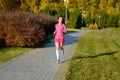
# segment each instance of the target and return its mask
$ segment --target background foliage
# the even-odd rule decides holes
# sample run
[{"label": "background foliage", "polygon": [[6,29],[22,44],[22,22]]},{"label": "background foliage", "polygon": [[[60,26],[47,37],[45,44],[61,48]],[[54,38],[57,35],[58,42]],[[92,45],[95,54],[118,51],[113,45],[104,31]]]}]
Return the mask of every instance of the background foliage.
[{"label": "background foliage", "polygon": [[[56,23],[56,19],[53,17],[63,16],[65,19],[66,15],[66,8],[67,10],[68,15],[67,20],[67,27],[70,28],[75,28],[79,29],[83,27],[88,27],[91,29],[95,29],[111,27],[120,27],[120,0],[68,0],[68,2],[64,2],[64,0],[0,0],[0,43],[1,45],[0,46],[6,46],[4,45],[11,46],[35,46],[42,43],[45,39],[45,36],[48,34],[53,32],[54,28],[54,24]],[[17,10],[22,10],[20,11],[15,11]],[[67,9],[66,7],[67,4]]]},{"label": "background foliage", "polygon": [[[76,25],[78,28],[82,28],[81,27],[80,23],[81,24],[85,26],[87,25],[89,26],[90,24],[97,23],[98,26],[99,24],[99,19],[100,21],[100,28],[111,27],[119,27],[120,17],[119,19],[120,13],[120,0],[68,0],[68,3],[63,2],[65,1],[63,0],[0,0],[0,12],[17,9],[20,9],[24,11],[30,11],[36,13],[40,13],[49,14],[55,16],[55,17],[62,16],[65,18],[65,9],[66,3],[68,6],[67,10],[68,12],[68,27],[71,28],[76,28]],[[80,18],[79,14],[80,15],[83,17],[84,21],[84,23],[82,23],[79,21],[81,23],[76,22],[78,19],[78,17]],[[116,20],[112,21],[113,20],[112,17],[118,15],[119,15],[117,19],[116,16],[114,19]],[[108,24],[112,22],[112,25]],[[74,19],[75,21],[71,20]],[[81,19],[80,19],[79,20],[83,20]],[[82,15],[81,13],[82,11]],[[99,16],[100,14],[100,18]]]}]

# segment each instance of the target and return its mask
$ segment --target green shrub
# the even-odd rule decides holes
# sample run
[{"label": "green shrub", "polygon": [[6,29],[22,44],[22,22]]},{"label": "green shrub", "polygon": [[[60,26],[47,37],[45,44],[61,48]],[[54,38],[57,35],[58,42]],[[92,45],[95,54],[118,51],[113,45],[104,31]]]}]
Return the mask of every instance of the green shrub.
[{"label": "green shrub", "polygon": [[[107,12],[104,10],[102,11],[101,11],[99,15],[98,14],[98,18],[100,14],[101,18],[100,16],[100,24],[99,28],[105,28],[110,26],[107,26],[109,16]],[[99,23],[99,22],[98,21],[98,23]]]},{"label": "green shrub", "polygon": [[118,22],[118,27],[120,27],[120,19]]},{"label": "green shrub", "polygon": [[66,9],[64,5],[60,5],[57,11],[57,13],[56,17],[63,16],[61,17],[65,18],[65,13]]},{"label": "green shrub", "polygon": [[80,29],[81,28],[83,24],[82,23],[82,15],[79,15],[77,19],[76,26],[75,28]]},{"label": "green shrub", "polygon": [[118,26],[120,29],[120,12],[118,15],[119,18],[118,22]]},{"label": "green shrub", "polygon": [[111,15],[108,20],[108,27],[118,27],[119,16],[117,15]]},{"label": "green shrub", "polygon": [[[79,24],[78,24],[78,19],[80,19],[80,15],[81,15],[80,10],[75,10],[76,11],[70,12],[69,20],[68,20],[68,28],[73,28],[74,29],[74,28],[77,28]],[[80,21],[81,24],[81,21]],[[79,18],[78,18],[79,17]],[[78,25],[77,24],[78,24]]]}]

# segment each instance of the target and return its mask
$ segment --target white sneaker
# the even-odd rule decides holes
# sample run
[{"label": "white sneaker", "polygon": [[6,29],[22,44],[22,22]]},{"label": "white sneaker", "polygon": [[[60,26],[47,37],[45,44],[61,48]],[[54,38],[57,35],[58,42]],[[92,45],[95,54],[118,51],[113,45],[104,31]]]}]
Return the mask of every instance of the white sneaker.
[{"label": "white sneaker", "polygon": [[56,63],[60,63],[60,58],[59,60],[58,58]]},{"label": "white sneaker", "polygon": [[64,54],[64,49],[61,49],[62,54]]}]

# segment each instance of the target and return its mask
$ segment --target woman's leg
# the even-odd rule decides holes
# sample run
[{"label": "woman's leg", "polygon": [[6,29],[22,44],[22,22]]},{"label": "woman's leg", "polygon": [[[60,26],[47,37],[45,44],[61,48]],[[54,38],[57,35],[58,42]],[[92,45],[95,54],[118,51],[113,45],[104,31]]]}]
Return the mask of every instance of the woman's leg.
[{"label": "woman's leg", "polygon": [[55,41],[56,51],[57,62],[60,62],[60,58],[59,49],[59,44],[60,43],[56,42]]},{"label": "woman's leg", "polygon": [[64,53],[64,48],[63,47],[64,43],[60,43],[60,48],[63,55]]}]

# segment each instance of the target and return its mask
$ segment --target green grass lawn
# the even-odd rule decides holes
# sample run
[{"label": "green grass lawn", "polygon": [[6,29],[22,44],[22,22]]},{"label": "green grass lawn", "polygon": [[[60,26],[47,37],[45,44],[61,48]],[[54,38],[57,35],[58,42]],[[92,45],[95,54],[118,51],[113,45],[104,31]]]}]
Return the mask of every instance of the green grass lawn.
[{"label": "green grass lawn", "polygon": [[120,30],[99,30],[87,34],[80,38],[79,42],[78,40],[76,51],[73,56],[71,60],[69,61],[71,61],[66,73],[66,80],[120,80]]},{"label": "green grass lawn", "polygon": [[15,58],[15,57],[20,55],[26,51],[30,49],[26,48],[22,48],[14,47],[3,47],[5,48],[0,48],[0,64],[10,60],[10,59]]}]

